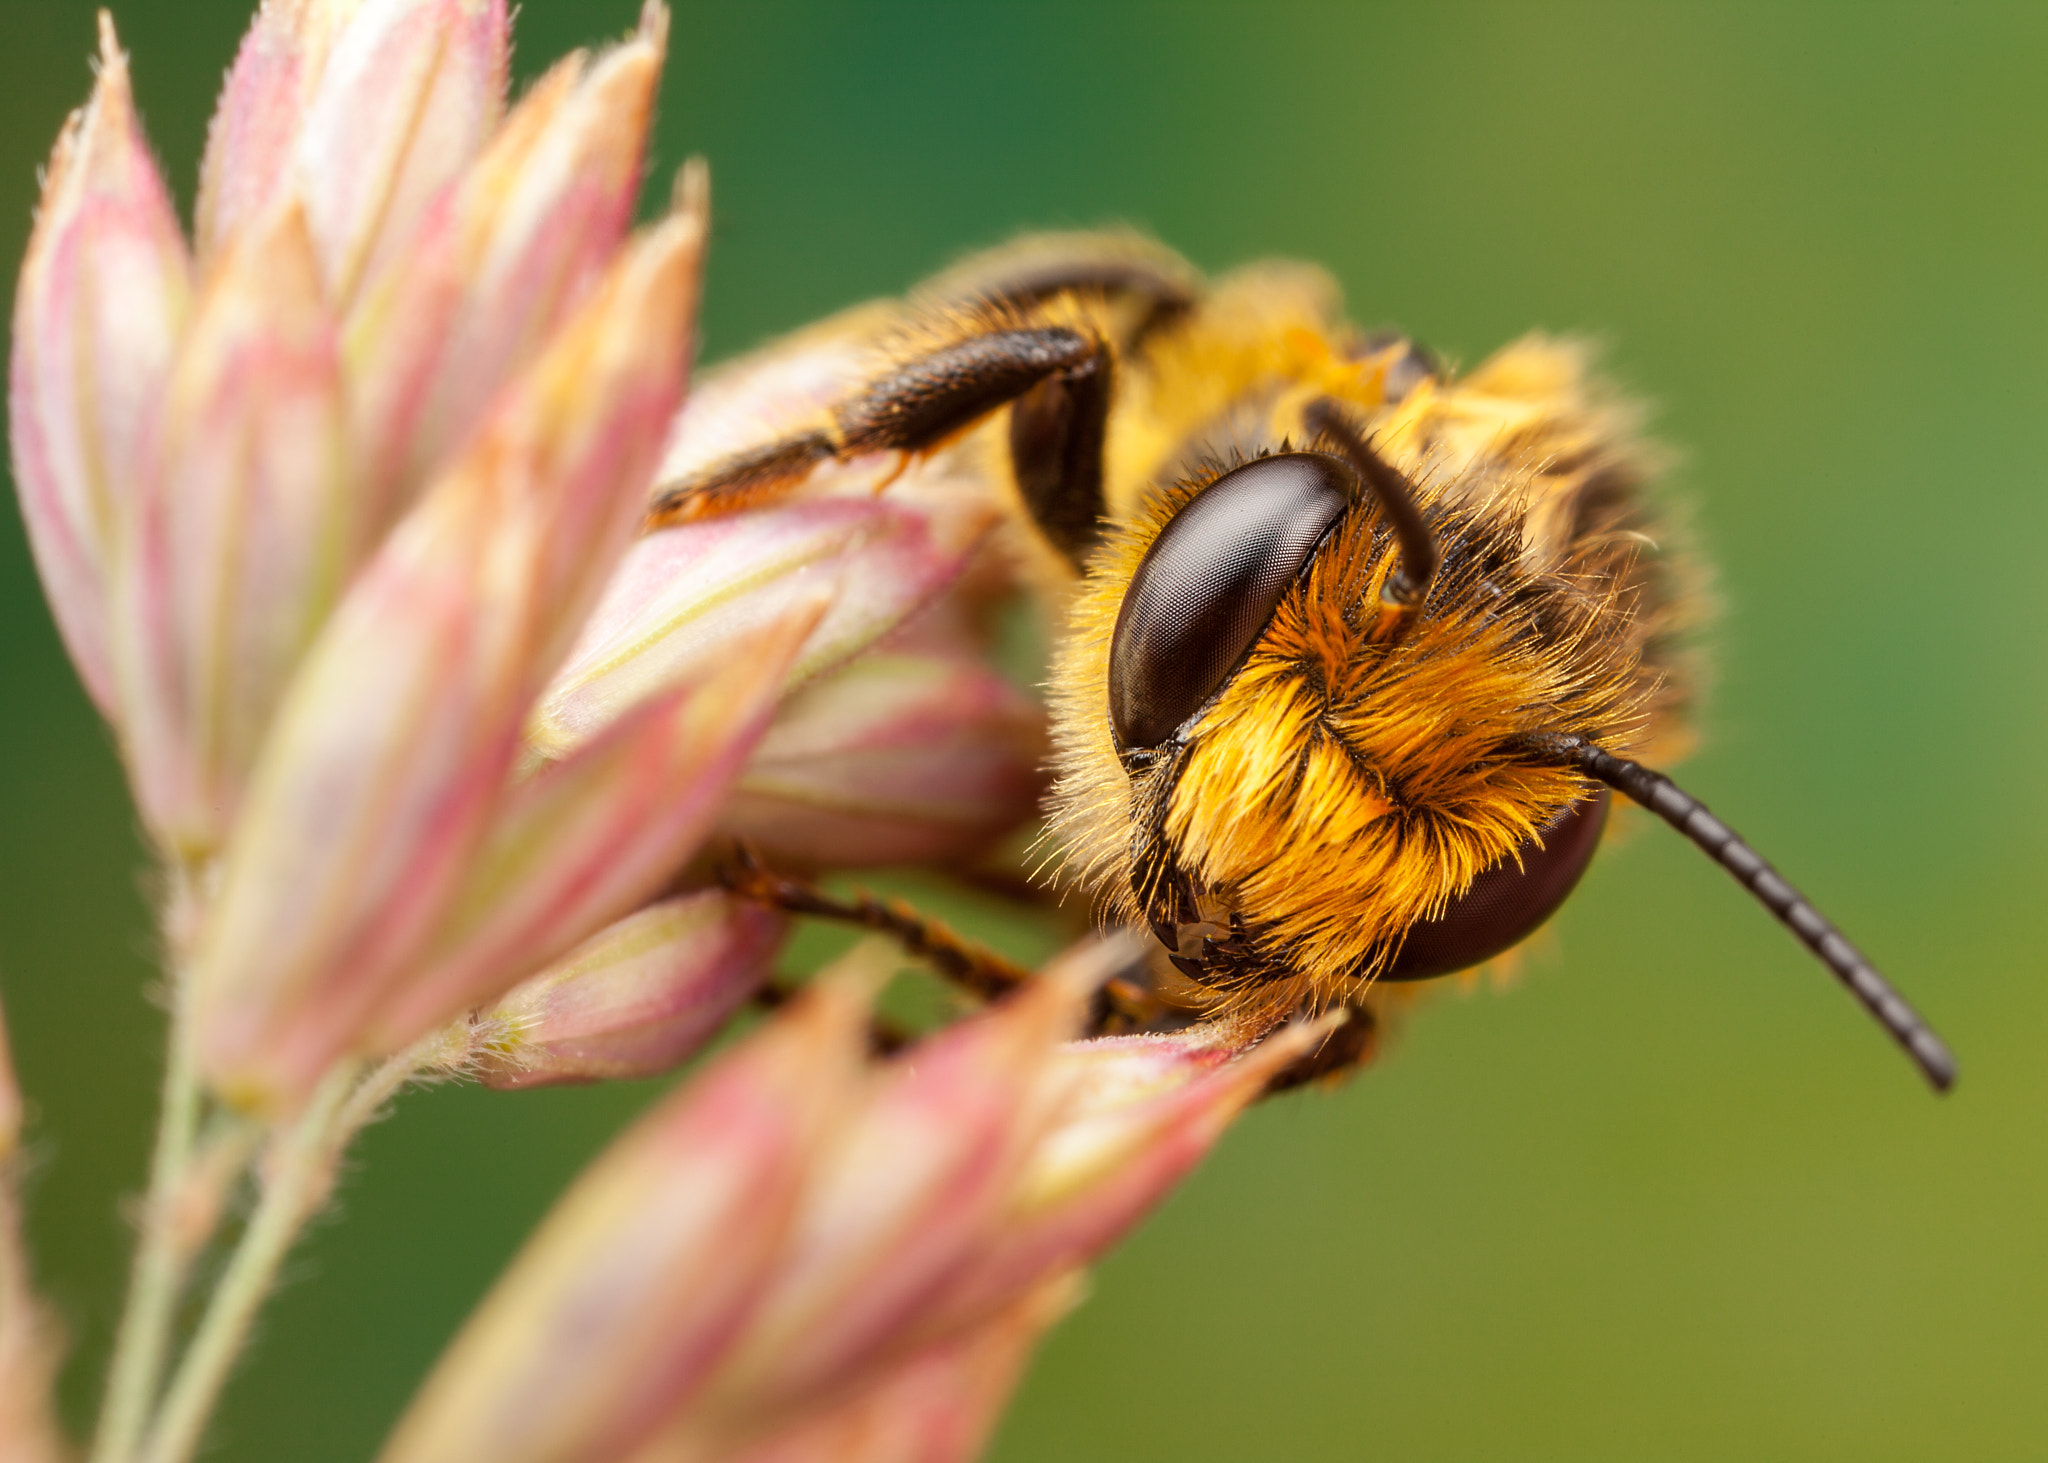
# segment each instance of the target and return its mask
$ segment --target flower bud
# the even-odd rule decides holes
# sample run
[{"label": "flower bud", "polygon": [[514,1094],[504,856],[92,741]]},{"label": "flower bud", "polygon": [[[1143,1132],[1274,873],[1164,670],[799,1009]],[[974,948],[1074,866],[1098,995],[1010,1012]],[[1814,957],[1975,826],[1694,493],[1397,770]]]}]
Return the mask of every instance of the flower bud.
[{"label": "flower bud", "polygon": [[142,448],[189,304],[190,265],[171,200],[140,132],[126,62],[105,12],[101,15],[99,76],[90,103],[68,120],[53,153],[21,274],[14,315],[9,420],[14,476],[31,547],[61,635],[88,691],[103,713],[113,717],[115,702],[107,585],[114,540],[134,497]]},{"label": "flower bud", "polygon": [[[1174,1187],[1271,1076],[1319,1040],[1328,1022],[1291,1028],[1240,1054],[1213,1028],[1173,1037],[1066,1042],[1040,1049],[1029,1086],[1013,1089],[1016,1164],[991,1189],[996,1207],[979,1211],[973,1190],[956,1187],[920,1215],[901,1252],[862,1251],[864,1231],[889,1189],[872,1171],[838,1192],[821,1182],[798,1232],[822,1237],[820,1270],[850,1287],[837,1295],[806,1277],[803,1251],[794,1248],[784,1277],[734,1349],[733,1361],[679,1429],[711,1457],[733,1440],[756,1436],[848,1389],[866,1387],[895,1358],[972,1333],[1043,1283],[1076,1272],[1121,1236]],[[1114,943],[1065,957],[1058,978],[1083,990],[1118,961],[1121,946]],[[935,1280],[906,1305],[897,1265]],[[892,1166],[917,1164],[911,1153],[885,1150],[867,1160],[885,1175]],[[864,1129],[850,1123],[836,1157],[851,1154]],[[930,1079],[920,1084],[933,1099],[950,1104],[959,1098]],[[962,1240],[944,1264],[924,1247],[927,1230],[939,1256],[956,1234]]]},{"label": "flower bud", "polygon": [[720,819],[721,828],[746,840],[779,866],[852,867],[962,859],[1031,817],[1038,804],[1045,747],[1043,712],[1034,702],[960,646],[940,652],[875,651],[798,690],[782,707],[742,776]]},{"label": "flower bud", "polygon": [[293,160],[293,184],[304,200],[331,299],[346,302],[374,267],[409,250],[426,212],[468,165],[499,123],[506,83],[510,29],[505,0],[366,0],[337,36],[299,129]]},{"label": "flower bud", "polygon": [[[63,1463],[68,1456],[51,1407],[51,1390],[62,1359],[58,1326],[41,1301],[26,1290],[27,1268],[16,1233],[0,1241],[17,1252],[0,1260],[12,1273],[0,1277],[0,1456],[12,1463]],[[18,1229],[18,1205],[12,1196],[0,1198],[0,1225]]]},{"label": "flower bud", "polygon": [[1044,1283],[1006,1312],[951,1341],[929,1348],[815,1419],[746,1449],[730,1463],[971,1463],[981,1456],[1040,1336],[1078,1303],[1086,1284],[1072,1272]]},{"label": "flower bud", "polygon": [[358,391],[355,406],[372,521],[381,522],[407,505],[432,467],[471,430],[502,383],[526,365],[595,282],[625,233],[640,184],[646,134],[664,56],[666,11],[650,5],[636,36],[592,60],[578,53],[557,64],[531,88],[469,170],[425,220],[413,246],[391,256],[366,281],[346,323],[345,350]]},{"label": "flower bud", "polygon": [[866,1091],[864,1024],[880,972],[863,962],[822,980],[766,1028],[652,1110],[588,1170],[548,1217],[431,1374],[380,1457],[382,1463],[593,1463],[629,1456],[704,1379],[768,1282],[820,1147]]},{"label": "flower bud", "polygon": [[682,689],[636,713],[562,763],[545,767],[509,793],[481,843],[434,944],[420,967],[382,1003],[368,1033],[376,1048],[394,1051],[481,1001],[491,999],[655,892],[689,856],[710,826],[726,788],[767,724],[789,662],[823,608],[814,604],[734,647],[734,657],[698,687]]},{"label": "flower bud", "polygon": [[215,850],[239,804],[245,780],[286,684],[363,552],[347,433],[346,394],[310,239],[298,208],[288,205],[240,235],[207,281],[164,387],[154,449],[115,562],[114,641],[124,743],[138,804],[161,845],[193,858]]},{"label": "flower bud", "polygon": [[[1217,1027],[1174,1038],[1068,1042],[1096,982],[1130,955],[1123,941],[1083,948],[1019,994],[859,1075],[846,1053],[771,1069],[792,1084],[763,1105],[803,1113],[823,1098],[837,1121],[814,1130],[789,1189],[753,1213],[721,1201],[737,1130],[714,1117],[732,1071],[769,1072],[758,1053],[788,1043],[788,1017],[776,1019],[666,1101],[573,1188],[457,1342],[401,1425],[383,1463],[568,1463],[625,1457],[787,1463],[806,1458],[964,1458],[1078,1270],[1163,1196],[1266,1080],[1322,1034],[1320,1025],[1293,1028],[1240,1055]],[[706,1194],[682,1215],[642,1193]],[[774,1132],[750,1141],[763,1164],[787,1152]],[[853,1442],[889,1428],[895,1451],[862,1452]],[[696,1135],[655,1150],[652,1133]]]},{"label": "flower bud", "polygon": [[707,1433],[750,1435],[768,1418],[801,1414],[806,1399],[829,1397],[882,1359],[902,1353],[902,1339],[984,1245],[1037,1145],[1046,1140],[1059,1117],[1063,1090],[1042,1080],[1048,1064],[1081,1022],[1095,967],[1086,962],[1029,986],[989,1014],[948,1027],[884,1069],[873,1095],[814,1167],[803,1211],[770,1290],[734,1347],[704,1408]]},{"label": "flower bud", "polygon": [[726,655],[736,638],[785,613],[789,603],[829,591],[834,601],[790,669],[792,685],[842,663],[900,624],[957,578],[995,515],[936,518],[891,496],[794,501],[767,509],[681,525],[650,534],[633,545],[528,727],[528,740],[547,756],[561,755],[665,686]]},{"label": "flower bud", "polygon": [[1068,1084],[1068,1106],[1057,1131],[1035,1149],[1000,1224],[925,1322],[939,1336],[1001,1308],[1024,1284],[1086,1264],[1129,1229],[1195,1166],[1235,1118],[1279,1072],[1323,1041],[1345,1019],[1342,1011],[1284,1028],[1245,1052],[1235,1044],[1245,1034],[1226,1023],[1198,1026],[1172,1035],[1107,1038],[1071,1043],[1061,1052],[1059,1078]]},{"label": "flower bud", "polygon": [[241,231],[295,193],[305,206],[327,298],[346,303],[369,268],[408,250],[428,210],[462,172],[499,121],[506,81],[510,25],[503,0],[265,0],[232,67],[209,134],[196,217],[201,257],[210,261]]},{"label": "flower bud", "polygon": [[196,1025],[207,1070],[237,1101],[294,1100],[338,1055],[361,1043],[381,1004],[426,954],[503,793],[534,693],[561,653],[637,521],[653,456],[680,392],[702,235],[692,220],[670,220],[630,248],[576,319],[510,390],[452,469],[406,518],[358,577],[294,679],[257,766],[192,968]]},{"label": "flower bud", "polygon": [[671,1069],[693,1054],[763,984],[786,925],[780,915],[717,890],[704,890],[646,907],[609,926],[545,971],[517,987],[476,1018],[478,1072],[486,1086],[507,1089],[558,1083],[653,1076]]},{"label": "flower bud", "polygon": [[305,112],[313,99],[337,37],[362,6],[363,0],[262,0],[230,68],[209,127],[194,214],[198,257],[209,262],[246,221],[273,207],[289,184],[292,159]]}]

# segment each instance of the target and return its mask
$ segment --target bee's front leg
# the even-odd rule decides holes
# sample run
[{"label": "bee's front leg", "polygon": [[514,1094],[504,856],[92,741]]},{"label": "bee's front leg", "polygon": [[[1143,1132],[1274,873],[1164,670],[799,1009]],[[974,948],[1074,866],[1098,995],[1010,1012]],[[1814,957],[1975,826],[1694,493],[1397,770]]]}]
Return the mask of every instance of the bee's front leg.
[{"label": "bee's front leg", "polygon": [[1096,536],[1103,511],[1102,452],[1113,383],[1109,349],[1099,338],[1068,327],[985,330],[897,364],[832,408],[820,425],[727,456],[663,490],[650,509],[649,524],[657,525],[726,513],[769,498],[798,484],[817,466],[880,451],[926,453],[941,447],[1002,407],[1015,403],[1010,444],[1020,490],[1035,521],[1053,544],[1077,563]]}]

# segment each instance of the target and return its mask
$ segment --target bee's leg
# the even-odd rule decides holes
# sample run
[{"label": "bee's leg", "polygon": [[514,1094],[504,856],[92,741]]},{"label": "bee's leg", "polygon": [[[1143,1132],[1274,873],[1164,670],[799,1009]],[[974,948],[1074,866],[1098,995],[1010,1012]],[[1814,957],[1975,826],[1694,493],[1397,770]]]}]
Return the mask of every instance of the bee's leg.
[{"label": "bee's leg", "polygon": [[1349,1018],[1326,1038],[1321,1045],[1281,1070],[1269,1080],[1262,1095],[1269,1096],[1298,1087],[1341,1077],[1370,1060],[1377,1046],[1378,1024],[1370,1009],[1361,1004],[1347,1006]]},{"label": "bee's leg", "polygon": [[1106,507],[1103,480],[1103,459],[1114,376],[1108,352],[1099,352],[1092,368],[1048,377],[1018,398],[1011,407],[1009,444],[1015,480],[1024,503],[1040,533],[1078,569],[1099,538]]},{"label": "bee's leg", "polygon": [[1127,966],[1110,976],[1094,994],[1086,1027],[1087,1035],[1099,1036],[1165,1032],[1179,1029],[1198,1020],[1197,1013],[1165,1003],[1155,990],[1145,955],[1139,955]]},{"label": "bee's leg", "polygon": [[935,450],[1005,405],[1020,403],[1010,442],[1026,500],[1050,540],[1075,559],[1093,539],[1103,508],[1101,450],[1110,399],[1110,355],[1102,341],[1066,326],[989,331],[935,349],[890,370],[831,409],[821,425],[729,456],[662,490],[650,509],[649,522],[657,525],[733,511],[792,487],[819,465],[881,451],[920,453]]},{"label": "bee's leg", "polygon": [[1002,995],[1030,979],[1030,972],[985,947],[962,939],[940,922],[926,918],[899,900],[880,900],[863,892],[843,901],[806,882],[775,873],[765,867],[742,845],[737,858],[720,873],[727,888],[742,897],[781,911],[852,924],[896,938],[909,953],[928,962],[942,978],[988,1000]]},{"label": "bee's leg", "polygon": [[[1106,983],[1092,1001],[1084,1028],[1088,1036],[1117,1035],[1158,1028],[1158,1008],[1140,983],[1128,975],[1118,975]],[[925,1034],[878,1014],[869,1020],[868,1044],[874,1055],[888,1057],[915,1043]],[[798,992],[771,979],[756,989],[749,999],[752,1005],[764,1011],[773,1011],[787,1004]],[[823,911],[808,902],[800,912],[843,918],[840,914]],[[923,921],[926,932],[936,930],[943,938],[952,939],[949,932]],[[1000,995],[1002,991],[980,991],[985,995]],[[852,921],[873,929],[865,919]],[[851,911],[855,906],[848,904],[840,907]],[[773,907],[789,908],[778,902]]]}]

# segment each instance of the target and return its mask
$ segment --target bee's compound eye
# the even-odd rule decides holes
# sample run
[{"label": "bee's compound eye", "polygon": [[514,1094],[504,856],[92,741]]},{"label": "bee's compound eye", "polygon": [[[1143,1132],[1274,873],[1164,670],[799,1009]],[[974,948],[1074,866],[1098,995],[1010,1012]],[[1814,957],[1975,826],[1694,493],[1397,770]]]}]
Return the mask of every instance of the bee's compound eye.
[{"label": "bee's compound eye", "polygon": [[1388,980],[1420,980],[1469,968],[1518,943],[1554,913],[1579,881],[1599,840],[1608,805],[1608,791],[1603,788],[1564,810],[1519,850],[1519,863],[1511,857],[1481,873],[1463,895],[1452,900],[1441,919],[1421,922],[1410,929],[1395,962],[1379,977]]},{"label": "bee's compound eye", "polygon": [[1108,693],[1113,726],[1123,748],[1151,748],[1165,741],[1223,685],[1264,630],[1286,589],[1356,491],[1356,477],[1349,465],[1324,453],[1287,453],[1259,459],[1226,473],[1193,499],[1165,526],[1140,563],[1126,592],[1112,638]]}]

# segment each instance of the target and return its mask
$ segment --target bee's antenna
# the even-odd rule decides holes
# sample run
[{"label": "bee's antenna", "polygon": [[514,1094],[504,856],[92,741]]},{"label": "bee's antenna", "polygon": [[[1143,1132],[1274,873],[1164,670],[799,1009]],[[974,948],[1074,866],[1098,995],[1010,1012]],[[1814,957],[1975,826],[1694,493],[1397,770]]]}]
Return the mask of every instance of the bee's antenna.
[{"label": "bee's antenna", "polygon": [[1937,1092],[1949,1090],[1957,1074],[1955,1059],[1945,1043],[1863,955],[1776,870],[1700,802],[1667,777],[1630,760],[1617,757],[1576,736],[1546,735],[1528,738],[1520,745],[1548,759],[1571,765],[1661,817],[1713,858],[1775,915],[1825,964],[1907,1053]]},{"label": "bee's antenna", "polygon": [[1386,580],[1381,595],[1386,604],[1407,613],[1417,606],[1430,585],[1439,563],[1438,547],[1416,504],[1413,492],[1405,478],[1374,451],[1345,411],[1331,398],[1319,398],[1304,411],[1305,425],[1331,439],[1373,492],[1392,524],[1400,549],[1400,562]]}]

